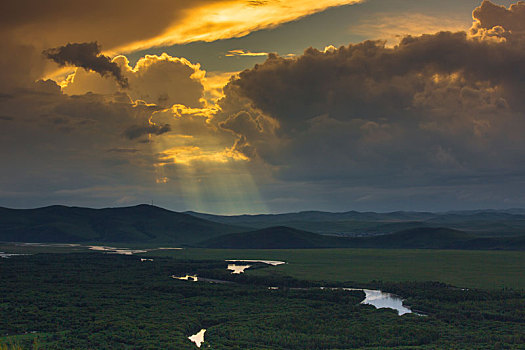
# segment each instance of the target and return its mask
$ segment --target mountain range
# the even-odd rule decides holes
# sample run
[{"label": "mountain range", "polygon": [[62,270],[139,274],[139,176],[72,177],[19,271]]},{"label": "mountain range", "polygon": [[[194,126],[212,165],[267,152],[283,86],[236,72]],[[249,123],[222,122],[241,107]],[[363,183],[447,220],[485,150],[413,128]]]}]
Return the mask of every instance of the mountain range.
[{"label": "mountain range", "polygon": [[195,243],[208,238],[229,233],[246,231],[246,228],[204,220],[187,214],[175,212],[149,205],[139,205],[130,207],[95,209],[77,207],[55,206],[33,209],[14,209],[0,208],[0,241],[35,242],[111,242],[166,243],[184,245]]},{"label": "mountain range", "polygon": [[200,243],[199,247],[210,248],[237,249],[300,249],[337,248],[373,248],[390,249],[394,248],[403,249],[486,249],[525,250],[525,236],[509,237],[480,237],[461,231],[445,228],[432,228],[424,227],[400,231],[392,234],[364,237],[346,237],[322,235],[282,226],[278,226],[242,233],[233,233],[209,239]]},{"label": "mountain range", "polygon": [[503,211],[494,210],[438,213],[420,212],[400,212],[382,213],[353,211],[340,213],[314,211],[284,214],[223,216],[191,212],[180,213],[149,205],[139,205],[130,207],[96,209],[76,207],[52,206],[34,209],[16,209],[0,208],[0,241],[11,242],[107,243],[168,244],[184,247],[281,249],[288,248],[420,248],[435,249],[506,249],[525,250],[525,213],[518,209]]},{"label": "mountain range", "polygon": [[193,216],[220,223],[261,229],[266,227],[277,226],[286,226],[301,230],[324,234],[332,234],[346,236],[363,236],[392,233],[402,230],[421,227],[446,227],[473,233],[479,236],[508,236],[521,235],[525,233],[525,209],[488,210],[456,211],[439,213],[425,212],[412,212],[400,211],[385,213],[351,211],[338,213],[315,211],[307,211],[295,213],[248,215],[236,215],[232,216],[216,215],[193,212],[185,212]]}]

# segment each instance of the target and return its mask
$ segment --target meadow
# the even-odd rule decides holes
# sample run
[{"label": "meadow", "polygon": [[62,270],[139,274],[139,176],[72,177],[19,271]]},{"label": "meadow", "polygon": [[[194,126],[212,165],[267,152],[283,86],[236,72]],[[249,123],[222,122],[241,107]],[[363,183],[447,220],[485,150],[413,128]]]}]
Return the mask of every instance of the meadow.
[{"label": "meadow", "polygon": [[[525,289],[525,252],[519,251],[445,250],[419,249],[279,249],[271,250],[249,249],[196,249],[190,248],[178,250],[152,250],[140,255],[149,256],[163,256],[181,259],[209,260],[244,259],[263,259],[284,261],[288,263],[269,269],[248,270],[248,274],[258,275],[281,274],[304,280],[316,281],[368,283],[372,281],[397,282],[412,281],[437,281],[463,288],[498,289],[504,288]],[[77,246],[24,246],[9,244],[0,244],[0,252],[28,254],[85,252],[89,251],[87,247]],[[125,246],[140,249],[151,249],[151,246],[139,245]],[[119,243],[107,245],[120,247]]]},{"label": "meadow", "polygon": [[310,249],[272,250],[184,249],[182,250],[161,250],[148,252],[144,255],[159,256],[170,256],[182,259],[210,259],[214,260],[233,259],[262,259],[286,261],[287,264],[268,269],[248,271],[249,274],[258,274],[281,273],[298,279],[334,282],[352,282],[365,283],[373,281],[397,282],[408,281],[438,281],[464,288],[499,289],[506,288],[525,289],[525,252],[501,251],[432,250],[364,249]]}]

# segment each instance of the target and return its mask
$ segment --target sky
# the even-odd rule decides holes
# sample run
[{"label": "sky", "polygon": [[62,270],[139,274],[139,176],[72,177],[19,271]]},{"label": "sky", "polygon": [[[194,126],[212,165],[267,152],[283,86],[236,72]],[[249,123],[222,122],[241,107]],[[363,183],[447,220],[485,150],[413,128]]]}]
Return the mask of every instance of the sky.
[{"label": "sky", "polygon": [[64,1],[6,0],[0,6],[0,207],[29,208],[57,204],[100,208],[150,203],[177,211],[189,210],[225,214],[294,212],[305,210],[347,211],[448,210],[525,207],[525,2],[452,0],[196,0],[192,1],[162,0]]}]

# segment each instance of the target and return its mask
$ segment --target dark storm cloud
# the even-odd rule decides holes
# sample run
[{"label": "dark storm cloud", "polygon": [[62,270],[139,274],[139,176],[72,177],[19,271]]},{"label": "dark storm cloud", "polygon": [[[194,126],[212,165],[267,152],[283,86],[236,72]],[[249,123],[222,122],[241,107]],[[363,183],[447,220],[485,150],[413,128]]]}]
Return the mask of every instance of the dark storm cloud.
[{"label": "dark storm cloud", "polygon": [[91,42],[89,43],[69,43],[64,46],[44,50],[43,53],[46,57],[54,61],[62,66],[70,65],[83,68],[86,70],[97,72],[102,76],[111,76],[118,82],[120,86],[124,88],[128,87],[128,81],[123,75],[120,67],[107,56],[101,54],[100,45],[96,42]]},{"label": "dark storm cloud", "polygon": [[124,133],[127,138],[131,140],[135,139],[148,134],[161,135],[170,131],[171,131],[171,126],[168,124],[161,125],[151,124],[142,126],[140,125],[134,125],[128,128]]},{"label": "dark storm cloud", "polygon": [[18,89],[24,89],[32,86],[35,80],[38,80],[44,72],[45,60],[42,54],[31,45],[16,43],[11,38],[5,37],[0,30],[0,102],[4,101],[13,97]]},{"label": "dark storm cloud", "polygon": [[[415,93],[422,90],[426,82],[432,75],[459,73],[469,82],[489,81],[493,84],[512,83],[525,78],[525,68],[522,63],[525,59],[525,52],[522,48],[495,42],[470,40],[464,32],[453,33],[443,32],[437,34],[404,38],[396,48],[389,48],[379,41],[369,41],[341,48],[332,52],[324,52],[310,48],[298,59],[289,59],[271,55],[265,63],[243,72],[225,88],[227,98],[240,98],[231,94],[248,98],[255,107],[276,118],[286,127],[299,128],[298,120],[305,120],[326,113],[337,119],[349,119],[359,117],[374,120],[396,114],[411,106]],[[224,106],[230,101],[222,101]]]},{"label": "dark storm cloud", "polygon": [[[219,188],[219,203],[231,201],[231,188],[243,193],[252,185],[275,211],[319,208],[404,209],[423,208],[430,203],[439,209],[461,206],[525,206],[525,162],[524,51],[520,23],[525,23],[519,3],[507,10],[484,2],[474,14],[476,22],[470,32],[447,32],[404,38],[397,47],[386,47],[382,41],[368,41],[325,52],[308,48],[303,55],[289,60],[272,54],[265,63],[245,71],[227,85],[219,110],[202,105],[204,74],[197,66],[171,57],[145,57],[144,65],[132,68],[122,56],[111,62],[93,43],[71,49],[74,53],[63,53],[67,45],[51,52],[61,63],[99,67],[98,74],[80,69],[63,90],[54,81],[36,82],[53,63],[41,54],[43,47],[17,44],[1,45],[13,54],[0,56],[0,116],[13,116],[13,121],[1,121],[0,138],[0,163],[9,165],[0,175],[0,197],[7,204],[6,191],[26,206],[38,197],[41,202],[70,200],[76,204],[105,205],[143,198],[189,198],[186,205],[209,198],[195,196],[199,189]],[[50,47],[69,42],[99,41],[106,50],[158,36],[175,21],[166,6],[185,7],[185,2],[162,1],[162,6],[152,6],[138,1],[109,3],[97,0],[82,14],[74,2],[66,7],[53,0],[53,12],[41,4],[39,12],[31,6],[30,13],[5,11],[0,17],[16,16],[23,24],[0,22],[0,28],[16,27],[19,38],[25,33],[41,34],[46,40],[31,35],[30,43],[47,42]],[[132,87],[122,93],[112,81],[97,74],[118,78],[111,63],[119,66]],[[120,10],[128,20],[119,22]],[[222,192],[223,184],[234,184]],[[240,177],[222,176],[234,173]]]},{"label": "dark storm cloud", "polygon": [[[287,182],[304,181],[339,188],[361,186],[387,189],[413,186],[427,188],[443,184],[456,188],[457,193],[469,183],[482,181],[488,188],[497,182],[515,183],[516,175],[525,176],[525,168],[520,160],[525,156],[525,105],[522,97],[525,90],[525,50],[518,32],[501,32],[491,28],[490,38],[463,32],[442,32],[426,35],[405,37],[397,47],[388,47],[381,41],[368,41],[325,52],[310,48],[297,58],[284,58],[272,54],[264,63],[242,72],[224,88],[225,98],[220,101],[222,112],[216,119],[221,127],[238,135],[237,150],[252,158],[256,155],[275,169],[278,178]],[[511,23],[518,23],[517,16],[525,23],[525,13],[518,11],[523,5],[519,3],[507,11],[512,12]],[[274,127],[263,130],[256,127],[263,120]],[[508,29],[504,19],[497,24]],[[485,2],[479,16],[488,8]]]},{"label": "dark storm cloud", "polygon": [[[0,176],[0,191],[6,204],[10,200],[31,201],[37,198],[55,198],[54,201],[61,202],[76,195],[66,196],[63,191],[86,188],[85,197],[104,198],[106,189],[111,192],[111,188],[123,187],[122,195],[131,192],[130,187],[139,182],[138,178],[146,179],[155,177],[150,166],[153,162],[149,145],[143,145],[122,136],[123,131],[134,125],[148,123],[153,111],[149,106],[132,103],[124,94],[106,95],[89,94],[73,96],[68,96],[62,93],[57,85],[50,81],[44,82],[40,81],[27,88],[18,90],[11,98],[0,103],[0,115],[14,116],[13,121],[1,122],[0,133],[0,147],[6,151],[0,153],[0,164],[5,165]],[[137,149],[137,152],[108,152],[108,149]]]}]

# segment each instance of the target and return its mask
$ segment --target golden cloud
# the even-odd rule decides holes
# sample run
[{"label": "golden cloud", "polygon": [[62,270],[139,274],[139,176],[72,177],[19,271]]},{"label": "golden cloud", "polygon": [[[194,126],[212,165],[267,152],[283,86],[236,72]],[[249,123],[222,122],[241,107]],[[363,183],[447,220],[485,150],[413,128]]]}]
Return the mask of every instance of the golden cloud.
[{"label": "golden cloud", "polygon": [[159,155],[159,165],[169,163],[173,163],[185,165],[189,165],[193,162],[209,162],[226,163],[230,161],[241,160],[248,160],[247,157],[240,153],[228,148],[219,151],[213,150],[206,151],[197,146],[184,146],[180,147],[176,147],[165,150]]},{"label": "golden cloud", "polygon": [[204,81],[203,79],[204,89],[204,99],[213,105],[218,100],[223,97],[224,97],[223,88],[228,82],[230,80],[235,78],[239,72],[207,72]]},{"label": "golden cloud", "polygon": [[289,0],[285,2],[267,2],[261,3],[257,6],[245,1],[218,1],[201,6],[187,12],[187,15],[160,35],[141,41],[132,42],[119,48],[120,50],[125,52],[157,46],[185,43],[197,41],[211,41],[244,36],[254,31],[263,29],[272,28],[284,23],[296,20],[328,8],[362,2],[364,0]]},{"label": "golden cloud", "polygon": [[237,0],[220,0],[216,1],[198,0],[188,1],[166,0],[157,0],[150,2],[135,0],[122,0],[112,1],[94,0],[87,4],[76,2],[65,2],[58,0],[50,0],[43,6],[40,0],[28,0],[23,2],[9,1],[0,15],[0,31],[6,37],[15,38],[16,41],[34,45],[39,48],[44,44],[45,48],[63,45],[69,42],[83,42],[98,41],[107,54],[127,52],[157,46],[198,41],[211,41],[247,35],[253,31],[277,26],[332,7],[362,2],[364,0],[296,0],[263,2],[254,7],[253,2]]},{"label": "golden cloud", "polygon": [[[134,67],[130,66],[127,58],[121,55],[114,58],[113,62],[121,69],[122,75],[129,83],[129,87],[125,90],[133,100],[141,100],[147,103],[153,103],[161,107],[170,107],[174,104],[182,104],[194,108],[202,107],[205,103],[203,99],[204,91],[205,71],[200,69],[200,64],[193,64],[184,58],[171,57],[165,53],[159,56],[155,55],[147,55],[139,60]],[[120,88],[113,79],[101,76],[93,72],[77,69],[73,74],[69,75],[65,81],[61,83],[63,92],[69,95],[77,95],[89,92],[104,94],[112,94],[118,92]]]},{"label": "golden cloud", "polygon": [[266,56],[269,54],[266,52],[252,52],[248,50],[238,49],[234,49],[236,50],[229,50],[228,52],[225,56],[229,57],[238,56],[244,56],[253,57],[262,56]]}]

